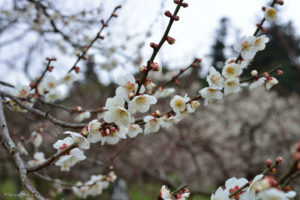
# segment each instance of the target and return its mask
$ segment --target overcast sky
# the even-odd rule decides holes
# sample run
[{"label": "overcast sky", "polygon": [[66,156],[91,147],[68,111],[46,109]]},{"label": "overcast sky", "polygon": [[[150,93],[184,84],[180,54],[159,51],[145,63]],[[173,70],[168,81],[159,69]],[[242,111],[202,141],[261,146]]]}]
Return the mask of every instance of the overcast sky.
[{"label": "overcast sky", "polygon": [[[168,62],[171,66],[178,67],[183,67],[189,64],[194,56],[198,56],[204,58],[204,64],[208,65],[209,62],[207,56],[211,50],[211,46],[215,36],[215,31],[219,26],[219,22],[222,17],[228,17],[230,20],[228,44],[232,44],[236,41],[238,37],[245,35],[252,35],[256,27],[255,24],[262,19],[263,15],[261,7],[271,2],[267,0],[211,0],[205,1],[199,0],[188,0],[189,7],[179,11],[180,20],[174,24],[169,35],[175,37],[176,42],[173,46],[165,45],[159,54],[158,61],[162,60]],[[144,32],[153,22],[157,18],[159,22],[153,27],[153,34],[147,43],[159,41],[167,24],[168,20],[163,13],[168,8],[172,13],[175,7],[173,0],[165,0],[164,9],[161,10],[162,0],[72,0],[55,0],[58,8],[62,8],[66,12],[74,12],[96,8],[104,3],[104,15],[108,16],[111,11],[116,5],[125,3],[119,14],[120,17],[114,20],[111,27],[112,31],[116,31],[118,36],[121,34],[128,35],[132,35]],[[279,11],[278,22],[282,22],[293,21],[295,27],[299,36],[300,22],[300,15],[299,11],[300,5],[300,0],[286,0],[283,6],[276,7]],[[16,82],[3,70],[0,74],[2,80],[10,79],[10,82]],[[146,60],[152,52],[151,47],[147,46],[143,49]],[[125,69],[119,68],[112,73],[114,77]],[[109,81],[107,74],[103,71],[104,77],[101,79],[105,82]],[[69,63],[61,63],[66,65],[65,70],[69,69]],[[4,52],[2,49],[1,53],[0,57],[4,56]],[[61,54],[58,60],[64,60]],[[0,8],[5,5],[0,3]],[[44,57],[49,55],[40,55]]]}]

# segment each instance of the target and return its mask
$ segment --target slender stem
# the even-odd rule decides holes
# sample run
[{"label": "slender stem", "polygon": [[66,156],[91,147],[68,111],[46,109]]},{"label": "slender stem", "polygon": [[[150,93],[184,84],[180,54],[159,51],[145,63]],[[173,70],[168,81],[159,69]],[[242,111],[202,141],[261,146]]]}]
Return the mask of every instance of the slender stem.
[{"label": "slender stem", "polygon": [[117,6],[113,11],[110,16],[106,21],[106,22],[103,23],[102,26],[94,38],[90,43],[88,46],[88,48],[84,51],[82,53],[77,59],[73,65],[68,72],[69,73],[74,70],[77,65],[80,61],[82,59],[86,56],[87,53],[90,48],[100,36],[105,27],[107,27],[107,26],[111,19],[115,16],[115,12],[119,9],[122,7],[121,6]]},{"label": "slender stem", "polygon": [[0,95],[3,96],[7,97],[11,99],[19,105],[17,106],[19,106],[24,109],[31,113],[36,115],[47,119],[53,123],[62,127],[75,128],[82,128],[87,124],[81,123],[72,123],[63,121],[58,119],[54,117],[48,112],[44,112],[40,110],[33,108],[22,103],[22,101],[16,97],[12,95],[5,93],[7,92],[0,91]]},{"label": "slender stem", "polygon": [[[151,70],[150,64],[153,62],[157,54],[166,40],[169,33],[171,29],[172,25],[174,21],[174,18],[172,17],[171,16],[167,27],[157,47],[155,48],[153,48],[153,52],[151,56],[149,61],[147,63],[146,71],[144,72],[143,73],[140,79],[137,90],[135,96],[139,94],[141,87],[145,81],[148,75],[148,74]],[[176,7],[176,8],[172,16],[176,16],[180,9],[181,5],[183,1],[184,0],[180,0],[180,1]]]},{"label": "slender stem", "polygon": [[188,186],[188,184],[184,184],[186,185],[183,185],[179,187],[170,193],[173,194],[171,195],[175,194]]}]

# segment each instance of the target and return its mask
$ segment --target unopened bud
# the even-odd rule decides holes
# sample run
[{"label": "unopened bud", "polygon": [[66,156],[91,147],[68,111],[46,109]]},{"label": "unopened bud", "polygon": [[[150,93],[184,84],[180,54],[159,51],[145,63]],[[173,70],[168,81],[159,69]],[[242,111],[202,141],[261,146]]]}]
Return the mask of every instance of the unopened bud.
[{"label": "unopened bud", "polygon": [[284,1],[282,0],[276,0],[276,3],[280,5],[283,5],[284,3]]},{"label": "unopened bud", "polygon": [[281,157],[277,157],[276,160],[276,164],[280,164],[282,162],[283,158]]},{"label": "unopened bud", "polygon": [[167,36],[167,39],[166,39],[169,44],[171,45],[175,43],[175,39],[173,37]]},{"label": "unopened bud", "polygon": [[184,2],[182,3],[182,7],[186,8],[187,6],[188,8],[188,3]]},{"label": "unopened bud", "polygon": [[35,86],[35,83],[32,82],[28,85],[32,88]]},{"label": "unopened bud", "polygon": [[100,35],[99,34],[99,39],[103,40],[104,38],[104,36]]},{"label": "unopened bud", "polygon": [[284,72],[281,70],[276,70],[276,74],[278,75],[282,75]]},{"label": "unopened bud", "polygon": [[174,82],[174,84],[179,85],[179,83],[180,83],[178,79],[175,79]]},{"label": "unopened bud", "polygon": [[195,61],[199,63],[203,61],[202,60],[201,58],[196,58]]},{"label": "unopened bud", "polygon": [[274,168],[272,168],[270,172],[272,173],[270,174],[274,174],[272,175],[276,174],[276,169]]},{"label": "unopened bud", "polygon": [[180,0],[174,0],[175,5],[176,4],[179,4]]},{"label": "unopened bud", "polygon": [[265,33],[267,32],[267,28],[263,27],[261,27],[261,31]]},{"label": "unopened bud", "polygon": [[178,21],[179,20],[179,16],[178,15],[174,15],[176,16],[173,16],[174,21]]},{"label": "unopened bud", "polygon": [[190,65],[193,66],[191,67],[198,68],[198,64],[194,62]]},{"label": "unopened bud", "polygon": [[269,73],[268,72],[264,72],[263,75],[265,77],[269,77]]},{"label": "unopened bud", "polygon": [[152,47],[154,49],[158,47],[158,45],[156,43],[152,42],[150,43],[150,47]]},{"label": "unopened bud", "polygon": [[140,72],[143,73],[147,71],[147,68],[144,66],[140,66],[139,69]]},{"label": "unopened bud", "polygon": [[50,66],[46,69],[50,72],[52,72],[52,71],[54,68],[54,66]]},{"label": "unopened bud", "polygon": [[264,7],[263,5],[262,10],[265,11],[266,9],[265,5]]},{"label": "unopened bud", "polygon": [[258,75],[258,71],[256,70],[252,70],[251,72],[251,76],[256,77]]},{"label": "unopened bud", "polygon": [[269,160],[266,160],[266,165],[269,169],[272,163],[272,160],[271,159],[267,159]]},{"label": "unopened bud", "polygon": [[170,11],[168,10],[166,11],[165,12],[165,16],[170,17],[172,17],[172,15]]},{"label": "unopened bud", "polygon": [[119,16],[117,14],[113,13],[112,16],[117,18]]},{"label": "unopened bud", "polygon": [[157,63],[153,62],[151,62],[150,65],[152,71],[159,71],[159,65]]},{"label": "unopened bud", "polygon": [[75,66],[74,69],[76,73],[79,73],[80,69],[78,66]]}]

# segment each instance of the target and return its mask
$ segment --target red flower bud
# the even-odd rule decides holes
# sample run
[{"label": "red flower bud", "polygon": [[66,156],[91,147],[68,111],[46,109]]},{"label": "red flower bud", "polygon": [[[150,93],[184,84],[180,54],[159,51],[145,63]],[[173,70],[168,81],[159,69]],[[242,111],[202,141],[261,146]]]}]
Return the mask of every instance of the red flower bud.
[{"label": "red flower bud", "polygon": [[152,71],[159,71],[159,65],[157,63],[153,62],[151,62],[150,65]]},{"label": "red flower bud", "polygon": [[277,157],[276,160],[276,164],[278,164],[282,162],[283,158],[281,157]]},{"label": "red flower bud", "polygon": [[264,7],[263,5],[262,10],[265,11],[266,9],[265,5]]},{"label": "red flower bud", "polygon": [[180,83],[178,79],[175,79],[174,82],[174,84],[179,85]]},{"label": "red flower bud", "polygon": [[175,39],[169,36],[167,36],[167,39],[166,39],[169,44],[171,45],[175,43]]},{"label": "red flower bud", "polygon": [[280,5],[283,5],[284,3],[284,1],[282,0],[276,0],[276,3]]},{"label": "red flower bud", "polygon": [[122,5],[120,5],[115,8],[118,9],[122,8]]},{"label": "red flower bud", "polygon": [[263,75],[265,77],[269,77],[269,73],[268,72],[264,72]]},{"label": "red flower bud", "polygon": [[74,69],[76,73],[79,73],[80,69],[78,66],[75,66]]},{"label": "red flower bud", "polygon": [[266,160],[266,165],[269,169],[272,163],[272,160],[271,159],[267,159],[269,160]]},{"label": "red flower bud", "polygon": [[284,72],[281,70],[276,70],[276,74],[278,75],[282,75]]},{"label": "red flower bud", "polygon": [[35,86],[35,83],[32,82],[28,85],[32,88]]},{"label": "red flower bud", "polygon": [[52,72],[52,71],[54,68],[54,66],[50,66],[46,69],[50,72]]},{"label": "red flower bud", "polygon": [[175,5],[176,4],[179,4],[180,0],[174,0]]},{"label": "red flower bud", "polygon": [[190,65],[193,66],[191,67],[198,68],[198,64],[194,62]]},{"label": "red flower bud", "polygon": [[153,42],[151,42],[150,45],[153,49],[157,48],[158,46],[159,45]]},{"label": "red flower bud", "polygon": [[114,13],[111,15],[114,17],[118,17],[118,15]]},{"label": "red flower bud", "polygon": [[184,2],[182,3],[182,7],[186,8],[187,6],[188,8],[188,3]]},{"label": "red flower bud", "polygon": [[174,15],[176,16],[173,16],[174,21],[178,21],[179,20],[179,16],[178,15]]},{"label": "red flower bud", "polygon": [[261,27],[261,31],[265,33],[267,32],[267,28],[263,27]]},{"label": "red flower bud", "polygon": [[166,11],[165,12],[165,16],[170,17],[172,17],[172,15],[170,11],[168,10]]},{"label": "red flower bud", "polygon": [[99,39],[103,40],[104,38],[104,36],[100,35],[99,36],[98,35]]}]

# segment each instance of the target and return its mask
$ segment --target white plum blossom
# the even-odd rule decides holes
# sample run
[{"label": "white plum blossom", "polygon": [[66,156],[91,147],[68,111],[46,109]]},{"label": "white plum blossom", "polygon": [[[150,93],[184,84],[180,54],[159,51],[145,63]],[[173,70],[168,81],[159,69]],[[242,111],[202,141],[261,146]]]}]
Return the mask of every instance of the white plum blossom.
[{"label": "white plum blossom", "polygon": [[187,104],[190,100],[190,98],[186,95],[183,97],[182,97],[178,95],[177,95],[175,96],[174,96],[170,102],[170,105],[173,110],[175,113],[179,113],[185,110],[186,106],[186,102]]},{"label": "white plum blossom", "polygon": [[227,95],[231,93],[237,93],[241,91],[239,80],[238,78],[232,78],[228,79],[225,81],[224,94]]},{"label": "white plum blossom", "polygon": [[114,98],[109,98],[106,100],[105,107],[103,108],[108,109],[110,109],[116,107],[123,107],[125,103],[125,99],[123,97],[117,96],[112,97]]},{"label": "white plum blossom", "polygon": [[214,100],[218,100],[223,98],[223,96],[222,92],[216,89],[210,88],[211,87],[206,87],[202,89],[199,92],[203,99],[204,98],[205,100],[204,105],[208,105],[208,103],[212,102]]},{"label": "white plum blossom", "polygon": [[70,73],[67,73],[66,75],[61,78],[58,82],[58,84],[63,84],[70,85],[75,81],[75,77],[74,74]]},{"label": "white plum blossom", "polygon": [[249,89],[252,90],[264,84],[266,80],[266,78],[264,77],[260,77],[262,78],[256,79],[250,84]]},{"label": "white plum blossom", "polygon": [[116,125],[113,126],[111,125],[100,131],[101,138],[100,139],[100,140],[103,146],[106,143],[112,145],[113,145],[119,142],[121,138],[122,139],[125,139],[126,137],[126,133],[128,132],[128,128],[123,127],[119,127]]},{"label": "white plum blossom", "polygon": [[257,37],[254,42],[254,47],[255,51],[259,51],[264,50],[267,42],[269,42],[269,38],[265,35],[263,35],[258,37]]},{"label": "white plum blossom", "polygon": [[277,15],[277,11],[272,7],[268,7],[265,11],[264,18],[265,16],[265,20],[266,19],[271,22],[272,22],[276,19]]},{"label": "white plum blossom", "polygon": [[177,123],[182,120],[181,119],[181,118],[178,117],[178,114],[174,116],[165,115],[160,118],[160,125],[164,128],[168,128],[172,125]]},{"label": "white plum blossom", "polygon": [[143,130],[142,129],[138,124],[131,124],[129,128],[129,130],[127,134],[130,138],[134,138],[135,137],[140,133],[142,133]]},{"label": "white plum blossom", "polygon": [[105,121],[109,123],[113,122],[117,124],[119,126],[129,127],[129,126],[131,122],[131,116],[129,112],[124,108],[119,106],[111,108],[109,110],[105,112],[104,117],[103,117]]},{"label": "white plum blossom", "polygon": [[86,158],[83,152],[83,151],[78,148],[73,148],[75,149],[70,150],[68,154],[66,155],[61,156],[56,162],[55,165],[60,166],[62,171],[69,171],[70,167],[74,166],[77,163],[85,159]]},{"label": "white plum blossom", "polygon": [[16,85],[13,91],[12,95],[13,95],[20,98],[26,98],[27,96],[30,92],[30,87],[26,85]]},{"label": "white plum blossom", "polygon": [[75,144],[77,144],[79,148],[84,149],[89,149],[90,147],[90,143],[87,139],[87,138],[80,134],[75,132],[67,131],[63,133],[66,134],[70,135],[72,139],[72,143]]},{"label": "white plum blossom", "polygon": [[206,79],[210,87],[214,89],[219,89],[219,90],[223,89],[224,85],[224,81],[225,81],[221,74],[213,67],[210,67],[210,72]]},{"label": "white plum blossom", "polygon": [[274,85],[278,84],[278,80],[274,77],[267,77],[266,84],[266,85],[267,90],[270,90]]},{"label": "white plum blossom", "polygon": [[57,81],[55,77],[53,75],[49,75],[45,77],[44,77],[38,87],[38,91],[43,94],[47,92],[49,92],[54,89],[55,89],[57,85]]},{"label": "white plum blossom", "polygon": [[157,98],[164,98],[174,93],[175,91],[175,89],[173,88],[167,88],[159,87],[157,91],[155,92],[153,96],[155,96]]},{"label": "white plum blossom", "polygon": [[71,137],[67,137],[62,140],[58,140],[53,144],[53,148],[57,149],[59,151],[64,149],[69,146],[73,144],[73,139]]},{"label": "white plum blossom", "polygon": [[129,103],[128,108],[128,110],[132,113],[136,113],[137,111],[143,113],[149,111],[151,105],[157,103],[157,99],[153,96],[146,94],[142,95],[135,96]]},{"label": "white plum blossom", "polygon": [[45,161],[46,160],[43,152],[35,152],[33,157],[34,159],[35,160],[31,160],[26,163],[30,166],[30,167],[35,166]]},{"label": "white plum blossom", "polygon": [[222,189],[222,187],[219,187],[215,193],[216,194],[212,194],[211,196],[211,200],[229,200],[229,192]]},{"label": "white plum blossom", "polygon": [[101,140],[101,136],[100,131],[101,123],[97,120],[91,120],[93,121],[89,122],[88,127],[88,136],[87,138],[90,143],[95,143]]},{"label": "white plum blossom", "polygon": [[222,75],[227,79],[230,78],[234,78],[238,77],[242,74],[242,70],[240,66],[240,65],[237,64],[233,62],[229,64],[227,64],[225,65],[222,71]]},{"label": "white plum blossom", "polygon": [[234,177],[229,179],[225,182],[226,191],[225,189],[225,191],[229,194],[242,187],[249,182],[248,180],[244,178],[240,178],[238,179]]},{"label": "white plum blossom", "polygon": [[160,195],[159,195],[161,199],[166,200],[172,200],[172,196],[170,190],[164,185],[163,185],[160,191]]},{"label": "white plum blossom", "polygon": [[241,54],[242,58],[246,60],[250,60],[253,59],[256,53],[256,51],[254,47],[254,43],[256,38],[253,36],[251,36],[247,37],[245,36],[241,38],[239,42],[234,45],[234,50],[239,53]]},{"label": "white plum blossom", "polygon": [[257,184],[261,181],[264,176],[265,175],[260,174],[256,176],[254,176],[256,177],[252,180],[250,185],[245,192],[241,195],[240,199],[243,200],[255,200],[256,196],[256,191],[257,193],[256,188]]},{"label": "white plum blossom", "polygon": [[259,192],[256,199],[259,200],[288,200],[294,198],[296,195],[297,194],[293,191],[291,191],[287,193],[284,192],[274,188],[272,188]]},{"label": "white plum blossom", "polygon": [[75,121],[80,122],[84,121],[85,120],[90,118],[91,117],[91,113],[88,111],[86,111],[81,113],[75,117]]},{"label": "white plum blossom", "polygon": [[44,95],[45,99],[44,100],[49,103],[54,102],[61,99],[62,97],[62,95],[60,91],[56,89],[54,89],[48,92]]},{"label": "white plum blossom", "polygon": [[186,105],[187,109],[187,110],[189,113],[193,113],[199,108],[200,104],[198,101],[192,101]]},{"label": "white plum blossom", "polygon": [[41,134],[35,131],[33,132],[32,132],[31,136],[32,142],[35,148],[37,148],[42,144],[43,140],[43,138]]},{"label": "white plum blossom", "polygon": [[[138,85],[139,84],[136,84],[135,78],[130,74],[124,74],[126,75],[122,75],[117,78],[117,83],[121,86],[116,89],[116,96],[122,97],[123,98],[127,101],[129,100],[129,96],[132,95],[134,95],[137,89]],[[140,92],[143,93],[145,90],[144,86],[141,86]]]},{"label": "white plum blossom", "polygon": [[144,122],[146,122],[145,127],[144,133],[147,134],[154,132],[157,132],[159,130],[160,126],[160,122],[159,118],[155,118],[152,116],[147,116],[145,117],[144,118]]}]

